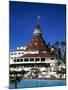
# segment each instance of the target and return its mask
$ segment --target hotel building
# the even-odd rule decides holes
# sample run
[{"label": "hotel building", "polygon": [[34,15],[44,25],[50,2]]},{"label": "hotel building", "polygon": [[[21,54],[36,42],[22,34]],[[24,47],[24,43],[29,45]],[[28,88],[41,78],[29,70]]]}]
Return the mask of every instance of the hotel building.
[{"label": "hotel building", "polygon": [[19,46],[15,52],[10,52],[10,70],[14,70],[18,71],[22,70],[22,69],[26,71],[30,71],[32,68],[36,68],[42,70],[40,71],[44,71],[44,70],[48,72],[48,74],[55,74],[56,76],[56,69],[58,68],[57,64],[58,66],[57,62],[58,64],[58,58],[57,60],[56,55],[54,51],[54,48],[52,48],[49,46],[48,45],[45,40],[44,40],[42,35],[42,31],[39,24],[37,24],[33,33],[33,37],[30,43],[25,47],[20,47],[19,49]]}]

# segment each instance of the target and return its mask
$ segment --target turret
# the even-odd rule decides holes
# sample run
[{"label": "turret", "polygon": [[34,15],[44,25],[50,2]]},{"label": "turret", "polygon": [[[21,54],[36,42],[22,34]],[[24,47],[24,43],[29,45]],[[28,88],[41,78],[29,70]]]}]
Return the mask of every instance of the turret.
[{"label": "turret", "polygon": [[36,35],[41,35],[41,29],[39,24],[37,24],[33,33],[36,37]]}]

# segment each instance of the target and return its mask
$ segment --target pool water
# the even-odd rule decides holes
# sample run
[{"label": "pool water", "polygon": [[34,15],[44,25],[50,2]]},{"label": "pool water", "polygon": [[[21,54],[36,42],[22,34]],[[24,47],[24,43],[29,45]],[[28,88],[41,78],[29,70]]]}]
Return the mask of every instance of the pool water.
[{"label": "pool water", "polygon": [[[17,83],[17,88],[26,88],[39,87],[43,87],[56,86],[62,86],[66,85],[65,81],[66,83],[66,80],[21,80],[21,81]],[[9,83],[9,88],[11,89],[15,88],[15,85],[13,83]]]}]

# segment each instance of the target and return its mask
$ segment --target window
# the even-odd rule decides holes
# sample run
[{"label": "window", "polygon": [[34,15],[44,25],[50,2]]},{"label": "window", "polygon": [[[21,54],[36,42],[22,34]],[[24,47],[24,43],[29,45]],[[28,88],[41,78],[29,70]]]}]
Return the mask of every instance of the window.
[{"label": "window", "polygon": [[20,59],[21,62],[23,62],[23,59]]},{"label": "window", "polygon": [[41,58],[41,61],[45,61],[45,58]]},{"label": "window", "polygon": [[29,67],[32,67],[32,65],[29,65]]},{"label": "window", "polygon": [[50,63],[48,63],[44,66],[49,67],[50,67]]},{"label": "window", "polygon": [[19,59],[17,59],[17,62],[19,62]]},{"label": "window", "polygon": [[37,45],[37,43],[34,44]]},{"label": "window", "polygon": [[35,61],[39,61],[39,58],[35,58]]},{"label": "window", "polygon": [[30,58],[30,61],[34,61],[34,58]]},{"label": "window", "polygon": [[20,54],[19,52],[18,54]]},{"label": "window", "polygon": [[24,59],[25,62],[29,62],[28,61],[27,57],[26,59]]},{"label": "window", "polygon": [[16,59],[14,59],[14,62],[16,62]]},{"label": "window", "polygon": [[13,55],[13,53],[10,54]]},{"label": "window", "polygon": [[16,58],[15,56],[14,58]]},{"label": "window", "polygon": [[54,58],[51,58],[51,60],[54,60]]}]

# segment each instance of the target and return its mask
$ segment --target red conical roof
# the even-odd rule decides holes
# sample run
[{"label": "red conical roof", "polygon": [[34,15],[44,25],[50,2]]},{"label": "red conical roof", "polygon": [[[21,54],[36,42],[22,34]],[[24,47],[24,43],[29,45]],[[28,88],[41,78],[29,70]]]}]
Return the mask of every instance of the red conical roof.
[{"label": "red conical roof", "polygon": [[42,37],[41,33],[41,29],[39,24],[38,23],[35,29],[33,35],[34,33],[34,36],[31,42],[32,43],[29,43],[26,49],[27,50],[41,50],[50,51],[46,44],[46,43]]}]

